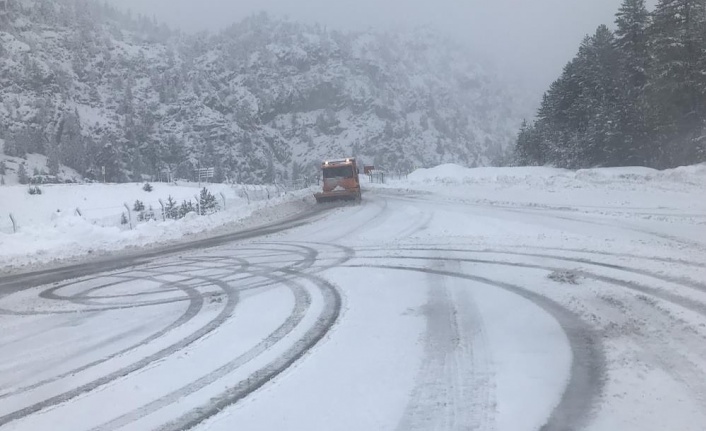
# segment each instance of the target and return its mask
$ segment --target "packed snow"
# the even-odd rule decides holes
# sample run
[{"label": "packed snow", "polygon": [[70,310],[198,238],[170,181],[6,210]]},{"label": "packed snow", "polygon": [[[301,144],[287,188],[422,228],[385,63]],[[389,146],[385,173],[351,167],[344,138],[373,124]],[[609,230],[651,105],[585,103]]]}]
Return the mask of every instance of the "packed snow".
[{"label": "packed snow", "polygon": [[663,171],[633,168],[570,171],[548,168],[465,168],[449,165],[414,172],[404,179],[388,177],[386,184],[364,183],[363,204],[321,205],[314,222],[274,234],[154,259],[126,268],[36,287],[10,285],[0,292],[0,370],[0,429],[139,430],[387,430],[470,429],[501,431],[568,429],[646,431],[702,431],[706,416],[702,401],[706,393],[706,205],[703,201],[706,165]]}]

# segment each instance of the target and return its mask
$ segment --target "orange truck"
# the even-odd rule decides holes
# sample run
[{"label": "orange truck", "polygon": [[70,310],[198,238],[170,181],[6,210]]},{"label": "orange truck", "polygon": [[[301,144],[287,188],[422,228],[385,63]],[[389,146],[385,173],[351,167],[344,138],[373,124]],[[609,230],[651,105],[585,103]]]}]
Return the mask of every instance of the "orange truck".
[{"label": "orange truck", "polygon": [[354,158],[346,158],[346,159],[326,161],[322,162],[323,191],[314,195],[318,203],[329,202],[339,200],[350,200],[361,201],[361,192],[358,167]]}]

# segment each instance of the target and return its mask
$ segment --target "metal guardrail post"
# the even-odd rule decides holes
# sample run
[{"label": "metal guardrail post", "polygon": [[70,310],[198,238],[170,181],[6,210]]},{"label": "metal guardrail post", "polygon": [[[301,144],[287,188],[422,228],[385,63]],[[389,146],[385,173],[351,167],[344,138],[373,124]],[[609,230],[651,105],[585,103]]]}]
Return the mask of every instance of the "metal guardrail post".
[{"label": "metal guardrail post", "polygon": [[15,219],[13,215],[10,212],[9,217],[12,223],[13,227],[13,233],[16,233],[17,231],[17,224]]},{"label": "metal guardrail post", "polygon": [[162,199],[157,200],[159,201],[161,208],[161,210],[163,221],[166,221],[166,215],[164,201],[163,203]]}]

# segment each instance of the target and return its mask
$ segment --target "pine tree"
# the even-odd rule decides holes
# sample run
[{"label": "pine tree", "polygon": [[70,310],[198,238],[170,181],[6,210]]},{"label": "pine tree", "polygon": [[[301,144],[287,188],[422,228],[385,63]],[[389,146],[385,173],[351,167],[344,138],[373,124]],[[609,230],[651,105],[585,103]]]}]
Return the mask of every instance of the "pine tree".
[{"label": "pine tree", "polygon": [[5,162],[4,160],[0,160],[0,175],[6,175],[6,167]]},{"label": "pine tree", "polygon": [[196,208],[190,200],[188,201],[184,200],[178,210],[179,218],[183,218],[184,217],[188,214],[194,212],[196,212]]},{"label": "pine tree", "polygon": [[650,47],[655,60],[650,75],[651,82],[649,100],[657,109],[654,118],[659,121],[653,131],[664,147],[657,165],[664,167],[706,160],[706,143],[701,139],[706,111],[706,75],[704,71],[706,52],[706,5],[703,0],[660,0],[653,15],[653,21],[650,31]]},{"label": "pine tree", "polygon": [[50,144],[47,153],[47,166],[50,175],[54,176],[58,176],[60,169],[59,152],[57,146],[54,144]]},{"label": "pine tree", "polygon": [[546,159],[542,145],[542,143],[536,128],[535,124],[530,124],[525,120],[523,120],[518,136],[514,154],[515,164],[527,166],[532,166],[543,165]]},{"label": "pine tree", "polygon": [[584,94],[588,96],[583,98],[584,108],[588,115],[587,128],[585,132],[585,146],[582,159],[583,166],[611,166],[620,165],[619,155],[624,141],[619,129],[618,116],[621,101],[618,96],[619,56],[612,31],[605,25],[599,26],[588,47],[587,63],[585,67]]},{"label": "pine tree", "polygon": [[19,183],[24,185],[29,183],[29,179],[27,171],[24,163],[20,163],[17,173]]},{"label": "pine tree", "polygon": [[59,159],[68,166],[75,169],[80,172],[85,172],[88,162],[86,155],[86,143],[81,131],[80,117],[78,111],[66,113],[59,124],[59,128],[57,132],[56,141],[58,144]]},{"label": "pine tree", "polygon": [[623,141],[621,147],[614,155],[616,160],[623,164],[634,165],[647,165],[651,163],[649,155],[653,152],[649,141],[648,124],[647,118],[648,108],[645,98],[645,87],[648,82],[648,70],[650,66],[650,55],[648,43],[648,30],[651,20],[644,0],[624,0],[621,7],[616,15],[617,28],[615,42],[620,55],[619,68],[619,79],[620,109],[619,115],[620,129]]},{"label": "pine tree", "polygon": [[201,215],[204,215],[212,213],[218,210],[218,203],[214,195],[210,193],[207,188],[203,188],[200,193],[198,205],[199,205]]},{"label": "pine tree", "polygon": [[616,45],[621,54],[621,67],[626,76],[626,80],[630,87],[630,91],[641,91],[647,82],[647,70],[649,66],[650,57],[648,47],[648,28],[650,24],[650,15],[644,0],[624,0],[616,16],[617,29],[615,33]]},{"label": "pine tree", "polygon": [[165,213],[165,217],[169,219],[175,219],[175,220],[179,218],[179,214],[177,206],[177,202],[175,201],[171,195],[168,198],[164,208]]}]

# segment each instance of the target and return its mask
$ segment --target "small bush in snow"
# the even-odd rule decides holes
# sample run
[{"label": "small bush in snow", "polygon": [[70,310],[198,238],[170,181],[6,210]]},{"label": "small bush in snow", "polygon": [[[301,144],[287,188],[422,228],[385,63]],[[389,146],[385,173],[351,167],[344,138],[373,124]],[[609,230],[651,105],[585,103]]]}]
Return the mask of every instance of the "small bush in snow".
[{"label": "small bush in snow", "polygon": [[182,218],[186,216],[186,214],[197,211],[196,208],[190,200],[188,201],[183,201],[183,202],[179,208],[179,218]]},{"label": "small bush in snow", "polygon": [[164,207],[165,217],[171,219],[175,219],[175,220],[179,218],[179,213],[177,203],[170,194]]},{"label": "small bush in snow", "polygon": [[200,193],[198,205],[200,210],[199,214],[203,215],[212,213],[218,210],[218,203],[214,195],[209,192],[207,188],[203,188]]},{"label": "small bush in snow", "polygon": [[121,216],[121,225],[127,225],[128,223],[128,218],[126,214],[124,213],[122,213]]},{"label": "small bush in snow", "polygon": [[153,191],[153,187],[150,183],[146,182],[143,187],[143,190],[147,192],[151,192]]},{"label": "small bush in snow", "polygon": [[42,194],[42,190],[37,186],[35,186],[29,188],[28,193],[31,195],[40,195]]},{"label": "small bush in snow", "polygon": [[145,210],[145,206],[144,203],[139,200],[136,200],[133,207],[133,210],[137,212],[140,212]]},{"label": "small bush in snow", "polygon": [[138,221],[143,222],[143,221],[147,221],[156,220],[156,217],[152,206],[150,206],[147,210],[143,210],[138,213]]}]

